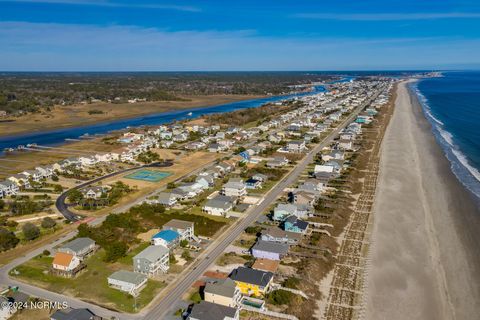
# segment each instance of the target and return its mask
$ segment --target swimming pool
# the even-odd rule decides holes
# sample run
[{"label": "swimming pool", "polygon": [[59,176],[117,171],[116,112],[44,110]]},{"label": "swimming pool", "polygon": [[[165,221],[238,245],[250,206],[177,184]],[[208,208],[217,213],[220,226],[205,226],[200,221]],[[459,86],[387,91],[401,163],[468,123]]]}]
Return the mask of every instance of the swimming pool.
[{"label": "swimming pool", "polygon": [[160,171],[156,171],[144,169],[142,169],[125,176],[125,178],[137,180],[141,180],[151,182],[157,182],[171,175],[171,173],[167,172]]}]

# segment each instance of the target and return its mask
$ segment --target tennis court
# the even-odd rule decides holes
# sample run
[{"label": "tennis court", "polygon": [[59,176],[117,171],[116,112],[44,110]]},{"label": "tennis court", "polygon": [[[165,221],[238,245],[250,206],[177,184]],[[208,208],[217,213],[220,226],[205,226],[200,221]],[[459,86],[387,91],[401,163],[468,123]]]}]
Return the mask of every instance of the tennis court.
[{"label": "tennis court", "polygon": [[167,172],[160,171],[156,171],[144,169],[142,169],[125,176],[125,178],[137,180],[141,180],[151,182],[157,182],[171,175],[171,173]]}]

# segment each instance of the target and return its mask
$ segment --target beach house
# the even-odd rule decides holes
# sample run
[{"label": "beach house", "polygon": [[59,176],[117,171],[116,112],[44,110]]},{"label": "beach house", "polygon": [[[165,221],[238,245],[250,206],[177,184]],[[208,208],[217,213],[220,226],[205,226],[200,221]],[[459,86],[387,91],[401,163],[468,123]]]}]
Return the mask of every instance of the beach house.
[{"label": "beach house", "polygon": [[193,222],[174,219],[173,219],[164,224],[163,226],[163,230],[172,230],[178,233],[179,233],[181,241],[182,240],[190,240],[194,238],[194,224]]},{"label": "beach house", "polygon": [[276,221],[282,221],[286,218],[291,215],[297,215],[297,208],[295,205],[291,204],[287,204],[279,203],[274,209],[273,216],[273,220]]},{"label": "beach house", "polygon": [[235,281],[242,294],[247,295],[252,295],[259,296],[265,294],[269,289],[273,279],[273,273],[244,267],[238,267],[230,273],[230,278]]},{"label": "beach house", "polygon": [[296,216],[290,216],[283,222],[284,230],[286,231],[299,234],[305,234],[309,225],[308,222],[302,220],[297,218]]},{"label": "beach house", "polygon": [[261,240],[258,240],[251,250],[252,254],[255,258],[260,258],[274,260],[279,260],[283,257],[288,253],[289,245],[284,243],[272,242],[265,241]]},{"label": "beach house", "polygon": [[163,246],[167,248],[172,248],[176,246],[179,242],[180,240],[180,234],[176,231],[168,229],[164,230],[162,230],[159,232],[153,235],[151,240],[151,244],[155,246]]},{"label": "beach house", "polygon": [[228,196],[222,195],[218,195],[213,198],[207,201],[203,207],[201,209],[209,214],[217,216],[225,216],[229,211],[233,209],[234,203],[234,202],[233,198]]},{"label": "beach house", "polygon": [[137,296],[141,290],[145,287],[148,279],[146,275],[129,271],[123,270],[119,270],[110,275],[107,279],[109,286],[116,289],[121,291],[126,292],[133,296]]},{"label": "beach house", "polygon": [[96,244],[94,240],[86,237],[81,237],[73,240],[67,243],[60,247],[57,251],[67,253],[75,256],[82,260],[87,256],[94,252],[96,248]]},{"label": "beach house", "polygon": [[169,248],[159,245],[157,246],[150,246],[145,249],[135,256],[133,258],[134,272],[145,274],[148,276],[153,276],[160,273],[166,273],[169,268]]},{"label": "beach house", "polygon": [[199,304],[195,304],[192,309],[190,314],[186,320],[239,320],[239,309],[205,301],[201,301]]},{"label": "beach house", "polygon": [[222,305],[230,307],[235,307],[239,305],[241,297],[241,293],[235,282],[229,278],[224,279],[216,280],[215,281],[206,283],[204,290],[204,297],[205,301]]},{"label": "beach house", "polygon": [[238,178],[231,178],[222,188],[222,194],[226,196],[242,197],[243,196],[247,194],[246,186],[242,179]]}]

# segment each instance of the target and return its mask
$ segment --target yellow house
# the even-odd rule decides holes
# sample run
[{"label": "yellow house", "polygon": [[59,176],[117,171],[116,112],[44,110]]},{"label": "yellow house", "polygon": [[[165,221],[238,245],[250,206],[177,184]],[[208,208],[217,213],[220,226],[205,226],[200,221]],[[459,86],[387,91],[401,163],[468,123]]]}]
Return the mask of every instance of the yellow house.
[{"label": "yellow house", "polygon": [[242,294],[252,296],[250,295],[259,296],[264,295],[267,291],[272,281],[273,277],[273,273],[244,267],[240,267],[235,269],[230,276],[231,279],[235,281]]}]

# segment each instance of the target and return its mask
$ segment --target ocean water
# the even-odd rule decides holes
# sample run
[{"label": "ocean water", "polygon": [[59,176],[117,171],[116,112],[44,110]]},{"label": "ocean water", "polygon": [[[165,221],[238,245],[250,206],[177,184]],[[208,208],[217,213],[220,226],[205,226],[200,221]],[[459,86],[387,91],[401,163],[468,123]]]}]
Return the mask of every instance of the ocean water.
[{"label": "ocean water", "polygon": [[412,89],[416,91],[425,113],[432,126],[434,135],[444,151],[451,164],[452,170],[460,181],[475,195],[480,199],[480,71],[452,71],[443,73],[443,77],[424,79],[412,85]]}]

